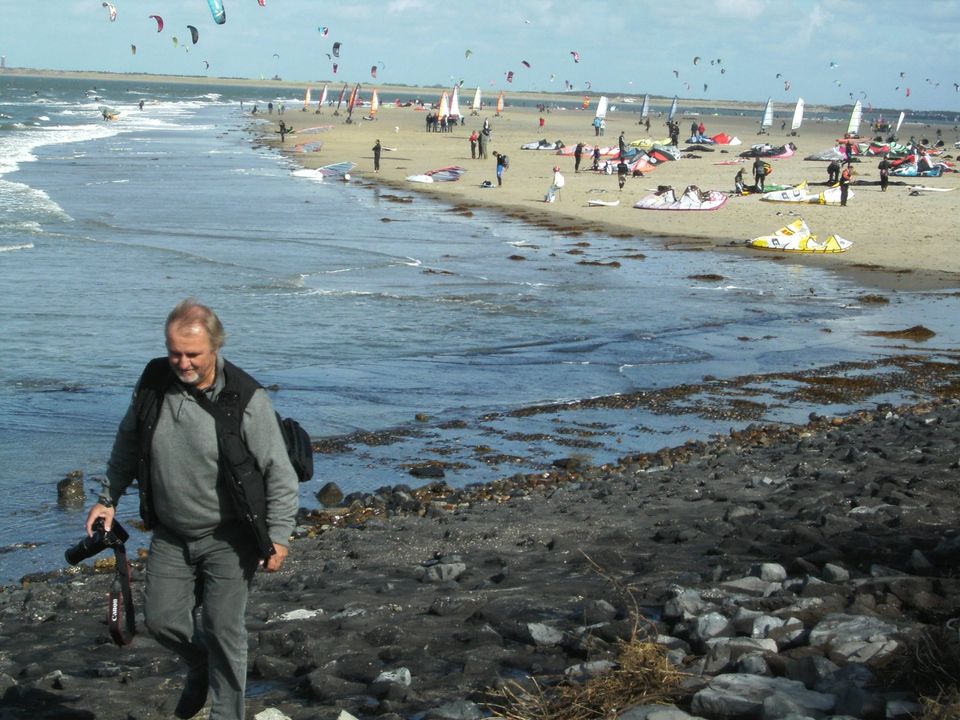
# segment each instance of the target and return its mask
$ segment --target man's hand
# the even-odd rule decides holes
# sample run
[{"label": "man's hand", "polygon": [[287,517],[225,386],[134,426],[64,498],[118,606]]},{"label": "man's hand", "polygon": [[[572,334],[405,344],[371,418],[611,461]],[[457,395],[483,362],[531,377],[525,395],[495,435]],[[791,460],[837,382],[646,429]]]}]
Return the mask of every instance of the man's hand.
[{"label": "man's hand", "polygon": [[273,547],[275,552],[270,558],[265,561],[261,561],[261,566],[268,572],[275,572],[279,570],[283,564],[289,552],[288,547],[274,542]]},{"label": "man's hand", "polygon": [[112,528],[113,520],[115,516],[115,508],[105,506],[100,503],[96,503],[91,509],[88,514],[85,526],[88,537],[93,535],[92,527],[95,521],[99,518],[103,518],[104,525],[104,529],[108,531]]}]

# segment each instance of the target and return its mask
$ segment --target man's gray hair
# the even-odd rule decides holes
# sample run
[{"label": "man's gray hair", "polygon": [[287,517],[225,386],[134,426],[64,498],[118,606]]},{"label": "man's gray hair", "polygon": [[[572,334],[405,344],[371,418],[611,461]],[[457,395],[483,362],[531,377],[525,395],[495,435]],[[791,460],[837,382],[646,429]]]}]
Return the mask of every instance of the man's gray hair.
[{"label": "man's gray hair", "polygon": [[166,321],[165,330],[169,330],[172,325],[184,326],[199,325],[205,328],[214,350],[218,352],[226,342],[226,334],[224,328],[217,314],[210,308],[191,297],[180,301],[169,314]]}]

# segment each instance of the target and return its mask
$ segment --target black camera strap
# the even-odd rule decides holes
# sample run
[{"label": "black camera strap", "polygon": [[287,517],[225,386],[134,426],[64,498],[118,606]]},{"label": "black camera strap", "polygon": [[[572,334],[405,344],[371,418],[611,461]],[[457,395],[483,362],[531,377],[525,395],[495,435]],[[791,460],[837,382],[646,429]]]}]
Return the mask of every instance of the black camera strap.
[{"label": "black camera strap", "polygon": [[107,623],[111,637],[115,644],[122,646],[131,643],[136,633],[135,616],[135,610],[130,585],[130,574],[131,570],[124,543],[113,544],[116,564],[116,574],[111,586],[108,601]]}]

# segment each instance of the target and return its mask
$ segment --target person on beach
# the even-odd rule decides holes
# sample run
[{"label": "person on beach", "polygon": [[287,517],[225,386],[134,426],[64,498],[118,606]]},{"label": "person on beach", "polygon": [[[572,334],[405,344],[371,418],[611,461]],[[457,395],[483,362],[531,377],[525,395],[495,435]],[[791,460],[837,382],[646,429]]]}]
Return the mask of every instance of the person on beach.
[{"label": "person on beach", "polygon": [[581,162],[584,146],[584,142],[578,142],[574,149],[575,169],[575,173],[578,173]]},{"label": "person on beach", "polygon": [[623,157],[618,161],[617,167],[618,183],[620,191],[622,191],[627,179],[629,172],[629,168]]},{"label": "person on beach", "polygon": [[600,163],[601,153],[599,145],[595,145],[593,149],[592,156],[593,160],[592,169],[597,172],[600,168]]},{"label": "person on beach", "polygon": [[886,153],[878,165],[878,167],[880,174],[880,184],[882,193],[886,191],[889,183],[889,173],[891,165]]},{"label": "person on beach", "polygon": [[477,154],[477,146],[479,137],[479,133],[475,130],[474,130],[469,137],[471,153],[471,158],[476,160]]},{"label": "person on beach", "polygon": [[847,202],[852,173],[851,164],[847,163],[840,175],[840,203],[841,207],[845,207]]},{"label": "person on beach", "polygon": [[509,161],[507,155],[494,151],[493,154],[496,159],[496,173],[498,186],[502,186],[502,175],[509,166]]},{"label": "person on beach", "polygon": [[372,149],[373,153],[374,165],[374,172],[379,174],[380,166],[380,160],[382,147],[379,139],[377,139]]},{"label": "person on beach", "polygon": [[486,130],[480,132],[478,139],[478,155],[479,159],[488,159],[488,149],[490,133]]},{"label": "person on beach", "polygon": [[745,190],[745,185],[743,176],[744,172],[742,167],[738,169],[738,170],[735,176],[735,193],[739,195],[743,194]]},{"label": "person on beach", "polygon": [[285,139],[285,135],[291,130],[285,125],[285,123],[282,119],[279,124],[279,128],[277,131],[281,137],[281,142],[283,143]]},{"label": "person on beach", "polygon": [[553,203],[556,199],[560,190],[565,186],[565,179],[562,174],[559,166],[554,166],[553,171],[554,174],[552,183],[545,198],[545,202],[549,203]]},{"label": "person on beach", "polygon": [[650,128],[650,120],[649,115],[646,119],[645,124],[645,129],[649,134]]},{"label": "person on beach", "polygon": [[766,168],[766,164],[760,157],[756,157],[752,167],[756,186],[756,187],[759,192],[763,192],[764,188],[765,178],[767,173]]},{"label": "person on beach", "polygon": [[698,126],[698,135],[702,138],[706,136],[706,129],[705,125],[703,121],[701,121]]},{"label": "person on beach", "polygon": [[[173,714],[178,718],[193,718],[212,697],[211,717],[226,720],[243,720],[247,664],[247,636],[244,619],[248,592],[257,566],[274,573],[284,564],[298,506],[298,477],[290,462],[274,408],[265,390],[219,354],[226,336],[221,322],[213,310],[188,297],[171,310],[165,323],[166,356],[151,361],[144,371],[116,435],[101,493],[85,520],[88,537],[99,519],[108,531],[113,525],[117,504],[135,478],[138,482],[141,515],[146,528],[153,530],[145,577],[144,614],[146,628],[162,646],[180,655],[187,668],[186,682]],[[229,470],[219,454],[217,423],[205,404],[216,403],[229,380],[253,391],[242,413],[241,429],[244,443],[261,474],[262,501],[242,504],[223,479]],[[254,542],[254,521],[246,521],[247,516],[263,518],[257,529],[263,543]],[[199,606],[202,619],[198,624],[195,611]]]},{"label": "person on beach", "polygon": [[618,139],[618,145],[619,151],[621,158],[625,155],[626,151],[625,133],[621,132]]},{"label": "person on beach", "polygon": [[839,160],[833,160],[827,165],[828,179],[827,181],[828,185],[833,186],[839,182],[839,178],[841,166]]}]

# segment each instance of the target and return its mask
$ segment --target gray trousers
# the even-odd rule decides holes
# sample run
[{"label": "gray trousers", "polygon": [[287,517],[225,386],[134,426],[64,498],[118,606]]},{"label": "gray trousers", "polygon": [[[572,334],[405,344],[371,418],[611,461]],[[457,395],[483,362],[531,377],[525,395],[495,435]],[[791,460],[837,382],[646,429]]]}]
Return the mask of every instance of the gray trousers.
[{"label": "gray trousers", "polygon": [[[244,698],[247,664],[247,635],[244,618],[248,593],[258,559],[251,543],[245,539],[241,528],[220,529],[212,535],[196,540],[186,540],[161,527],[155,529],[147,562],[144,612],[147,629],[161,645],[178,654],[187,665],[188,675],[196,677],[206,669],[209,674],[211,705],[210,720],[242,720],[244,716]],[[201,609],[199,626],[194,610],[198,603]]]}]

